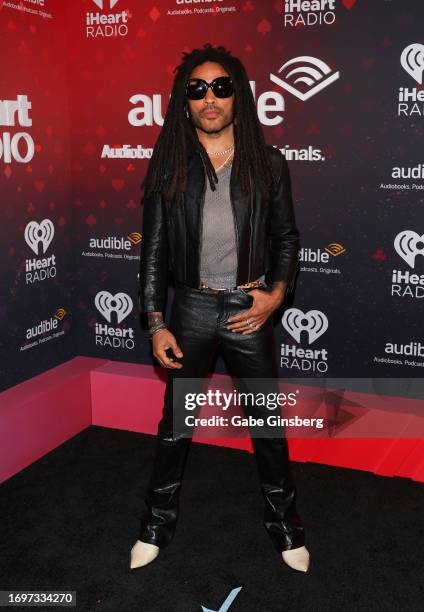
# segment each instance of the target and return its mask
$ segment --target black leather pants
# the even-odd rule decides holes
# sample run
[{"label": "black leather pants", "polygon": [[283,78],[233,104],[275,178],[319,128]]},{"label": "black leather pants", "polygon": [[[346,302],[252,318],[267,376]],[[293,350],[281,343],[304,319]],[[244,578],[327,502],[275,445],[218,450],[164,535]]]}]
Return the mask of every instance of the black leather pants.
[{"label": "black leather pants", "polygon": [[[205,378],[215,351],[220,347],[228,370],[232,376],[245,379],[254,378],[278,378],[271,316],[259,330],[248,335],[225,329],[228,317],[252,306],[253,298],[246,290],[237,289],[221,291],[191,288],[183,285],[177,285],[168,329],[174,334],[183,354],[181,361],[184,367],[179,369],[167,369],[168,376],[164,400],[163,415],[158,427],[155,459],[153,469],[144,500],[146,507],[143,512],[139,535],[139,539],[163,548],[168,545],[174,534],[178,517],[179,495],[191,438],[173,433],[173,378],[179,376],[185,378]],[[299,547],[306,543],[302,522],[296,511],[296,491],[291,472],[286,438],[282,436],[277,438],[263,438],[251,437],[263,495],[265,500],[264,526],[278,552]]]}]

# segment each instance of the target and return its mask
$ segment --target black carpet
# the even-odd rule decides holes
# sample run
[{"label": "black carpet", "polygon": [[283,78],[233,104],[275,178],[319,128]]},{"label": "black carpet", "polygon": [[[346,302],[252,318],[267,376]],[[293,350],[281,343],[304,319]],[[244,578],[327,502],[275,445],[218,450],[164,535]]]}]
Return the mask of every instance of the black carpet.
[{"label": "black carpet", "polygon": [[129,551],[137,538],[143,496],[153,461],[154,437],[141,434],[92,426],[4,483],[0,488],[1,536],[0,590],[77,590],[77,610],[121,612],[201,612],[203,607],[218,611],[232,590],[241,587],[228,612],[246,612],[395,610],[399,612],[424,609],[423,485],[406,479],[379,477],[368,473],[313,464],[292,463],[298,489],[298,509],[304,522],[312,560],[309,573],[301,574],[283,565],[262,524],[263,501],[253,455],[240,451],[192,443],[181,495],[181,513],[175,538],[153,563],[132,573],[129,569]]}]

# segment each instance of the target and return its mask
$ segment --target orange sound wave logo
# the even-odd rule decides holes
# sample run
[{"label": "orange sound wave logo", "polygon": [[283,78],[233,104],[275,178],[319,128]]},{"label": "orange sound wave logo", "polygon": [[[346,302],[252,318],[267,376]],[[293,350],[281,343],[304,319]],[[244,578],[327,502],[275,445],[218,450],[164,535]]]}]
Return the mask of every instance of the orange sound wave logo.
[{"label": "orange sound wave logo", "polygon": [[128,239],[135,245],[139,244],[141,242],[142,238],[142,234],[138,232],[133,232],[127,235]]},{"label": "orange sound wave logo", "polygon": [[336,257],[346,252],[346,250],[342,244],[338,243],[330,243],[324,250],[331,255]]},{"label": "orange sound wave logo", "polygon": [[67,311],[63,308],[58,308],[55,313],[54,317],[58,320],[60,321],[64,318],[67,313]]}]

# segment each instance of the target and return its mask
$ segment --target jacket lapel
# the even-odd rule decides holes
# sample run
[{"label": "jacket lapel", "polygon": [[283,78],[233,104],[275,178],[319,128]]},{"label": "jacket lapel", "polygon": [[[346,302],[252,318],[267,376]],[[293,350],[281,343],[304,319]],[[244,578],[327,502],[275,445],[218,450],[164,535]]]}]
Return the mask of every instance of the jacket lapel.
[{"label": "jacket lapel", "polygon": [[234,181],[233,173],[231,173],[230,192],[236,226],[237,254],[238,267],[237,284],[240,284],[246,280],[249,273],[250,239],[251,234],[250,227],[251,202],[249,196],[243,193],[238,183]]}]

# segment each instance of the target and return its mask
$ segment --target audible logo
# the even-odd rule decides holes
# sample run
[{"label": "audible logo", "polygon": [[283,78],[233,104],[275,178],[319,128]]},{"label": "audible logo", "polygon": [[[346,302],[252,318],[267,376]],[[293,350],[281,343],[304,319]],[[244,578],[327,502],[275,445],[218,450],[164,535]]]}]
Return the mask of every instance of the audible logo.
[{"label": "audible logo", "polygon": [[420,342],[416,342],[412,341],[406,344],[399,344],[390,342],[386,343],[385,347],[385,351],[387,354],[398,355],[402,355],[424,357],[424,345]]},{"label": "audible logo", "polygon": [[403,191],[407,190],[424,191],[424,164],[421,163],[414,166],[396,166],[391,168],[391,178],[400,182],[380,183],[380,189]]},{"label": "audible logo", "polygon": [[412,341],[405,343],[389,341],[385,343],[384,349],[385,357],[374,356],[373,362],[382,363],[397,366],[397,365],[424,368],[424,343],[417,341]]},{"label": "audible logo", "polygon": [[[142,93],[132,95],[129,99],[130,103],[135,106],[128,113],[128,123],[134,127],[151,126],[155,125],[162,126],[164,122],[162,108],[162,94],[147,95]],[[282,114],[277,114],[285,110],[285,102],[282,94],[273,90],[263,92],[256,98],[256,85],[255,81],[249,81],[250,86],[257,106],[257,112],[259,120],[263,125],[271,126],[280,124],[283,120]]]},{"label": "audible logo", "polygon": [[[286,310],[282,318],[282,325],[298,344],[301,344],[302,332],[306,332],[307,340],[308,344],[312,344],[328,330],[328,318],[322,311],[316,310],[311,310],[305,313],[296,308],[291,308]],[[316,349],[306,349],[286,344],[281,344],[281,353],[280,366],[289,369],[295,369],[303,371],[317,371],[323,373],[328,370],[328,352],[326,348]]]},{"label": "audible logo", "polygon": [[68,312],[63,308],[58,308],[53,316],[47,319],[42,320],[37,324],[27,329],[25,333],[25,337],[27,341],[33,340],[33,342],[24,345],[20,347],[20,351],[24,351],[46,342],[64,335],[64,330],[58,330],[59,324],[64,318]]},{"label": "audible logo", "polygon": [[111,325],[115,320],[118,326],[133,310],[133,302],[131,298],[128,294],[121,292],[114,295],[107,291],[100,291],[95,297],[95,305],[98,310],[110,325],[96,323],[95,328],[95,342],[97,346],[113,348],[125,348],[131,350],[134,348],[134,332],[133,328],[123,328]]},{"label": "audible logo", "polygon": [[[300,269],[305,272],[309,272],[329,274],[341,274],[340,268],[329,267],[329,263],[331,259],[338,257],[346,252],[346,248],[342,244],[334,242],[327,245],[324,250],[301,247],[299,259],[303,264],[309,264],[307,265],[302,265]],[[318,267],[317,264],[325,264],[325,267],[323,266]]]},{"label": "audible logo", "polygon": [[[34,253],[39,256],[46,253],[51,242],[54,236],[54,225],[50,219],[45,219],[38,223],[35,221],[31,221],[25,226],[24,237],[27,244]],[[25,266],[26,274],[26,284],[31,284],[55,277],[57,272],[56,267],[56,259],[54,253],[48,257],[42,258],[38,257],[26,260]]]},{"label": "audible logo", "polygon": [[297,56],[283,64],[277,72],[282,75],[279,77],[271,73],[269,78],[275,83],[291,93],[304,102],[338,79],[340,75],[339,71],[333,72],[329,66],[323,61],[312,56]]},{"label": "audible logo", "polygon": [[90,238],[89,243],[90,247],[94,248],[115,249],[121,249],[130,250],[133,245],[138,245],[141,241],[141,234],[137,232],[133,232],[126,238],[119,238],[115,236],[111,236],[104,238]]},{"label": "audible logo", "polygon": [[64,318],[66,314],[66,310],[63,308],[58,308],[55,313],[54,317],[60,321]]},{"label": "audible logo", "polygon": [[338,243],[330,243],[326,248],[325,246],[325,251],[335,257],[340,255],[346,252],[346,250],[342,244]]},{"label": "audible logo", "polygon": [[125,237],[110,236],[99,238],[95,238],[93,237],[89,239],[89,245],[92,251],[84,251],[80,254],[85,257],[95,257],[109,259],[119,259],[132,260],[139,259],[139,255],[130,254],[130,251],[142,241],[142,235],[138,232],[131,232]]},{"label": "audible logo", "polygon": [[[424,179],[424,164],[420,164],[413,167],[393,167],[391,177],[398,179]],[[419,187],[423,188],[422,185]]]},{"label": "audible logo", "polygon": [[[277,76],[271,73],[269,76],[271,81],[279,86],[284,90],[288,91],[303,101],[308,99],[338,79],[340,75],[339,71],[333,72],[329,66],[320,59],[310,56],[299,56],[285,63],[278,72],[282,76]],[[164,121],[162,95],[158,94],[149,95],[143,94],[134,94],[128,100],[134,106],[128,113],[128,121],[130,125],[137,127],[158,125],[162,126]],[[265,126],[274,126],[283,122],[283,117],[281,113],[285,111],[285,101],[283,95],[278,91],[272,90],[264,91],[257,96],[255,80],[249,82],[256,105],[259,121]],[[305,151],[304,155],[312,155],[313,151]]]},{"label": "audible logo", "polygon": [[139,244],[141,242],[142,238],[142,237],[141,233],[137,232],[133,232],[129,234],[128,233],[128,237],[131,242],[135,245]]}]

